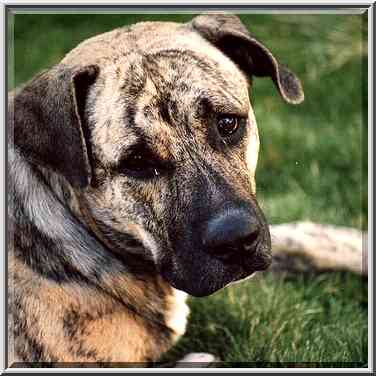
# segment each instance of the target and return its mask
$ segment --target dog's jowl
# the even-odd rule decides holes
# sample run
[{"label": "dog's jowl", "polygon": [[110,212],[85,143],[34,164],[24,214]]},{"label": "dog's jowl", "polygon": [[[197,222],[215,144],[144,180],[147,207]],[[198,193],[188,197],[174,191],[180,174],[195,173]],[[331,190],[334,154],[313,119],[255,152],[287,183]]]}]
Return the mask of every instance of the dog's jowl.
[{"label": "dog's jowl", "polygon": [[200,15],[187,24],[148,22],[118,29],[85,41],[69,53],[59,64],[43,72],[9,95],[8,167],[9,195],[9,306],[10,362],[149,362],[158,360],[184,332],[188,312],[184,295],[206,296],[257,271],[266,269],[271,262],[270,237],[266,221],[256,201],[255,173],[259,142],[256,122],[248,96],[252,77],[270,76],[284,101],[297,104],[303,100],[301,85],[295,75],[279,63],[269,50],[249,33],[236,16],[222,15]]}]

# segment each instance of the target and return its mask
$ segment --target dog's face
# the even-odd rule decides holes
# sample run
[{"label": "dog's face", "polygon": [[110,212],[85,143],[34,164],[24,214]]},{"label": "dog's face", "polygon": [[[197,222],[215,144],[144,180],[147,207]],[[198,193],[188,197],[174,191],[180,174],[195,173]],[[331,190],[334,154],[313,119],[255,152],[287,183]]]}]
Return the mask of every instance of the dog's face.
[{"label": "dog's face", "polygon": [[[200,16],[183,32],[174,25],[167,28],[165,24],[141,26],[133,30],[134,38],[154,34],[153,43],[148,48],[136,50],[118,58],[101,69],[75,76],[76,113],[80,116],[85,153],[85,169],[90,168],[90,182],[79,188],[80,200],[94,223],[93,231],[113,252],[127,254],[151,260],[162,276],[174,287],[196,296],[209,295],[231,282],[244,278],[256,271],[266,269],[271,261],[269,229],[255,198],[255,173],[259,144],[256,121],[248,95],[249,81],[244,73],[247,54],[241,56],[227,44],[236,41],[237,34],[245,32],[239,21],[231,16]],[[286,82],[300,86],[290,71],[282,78],[282,68],[277,65],[273,74],[272,55],[264,57],[263,45],[251,56],[253,75],[271,75],[285,100],[293,102],[300,101]],[[162,47],[166,39],[166,30],[173,28],[177,36],[173,46]],[[227,41],[214,39],[220,25],[224,31],[227,21],[228,25]],[[240,51],[249,42],[239,38],[238,42]],[[266,72],[254,62],[259,58]]]},{"label": "dog's face", "polygon": [[107,84],[99,89],[93,88],[88,100],[91,111],[89,122],[93,157],[93,181],[86,194],[92,213],[100,231],[108,237],[107,241],[121,251],[126,233],[144,244],[146,255],[154,260],[162,275],[175,287],[196,295],[208,295],[234,280],[247,276],[254,271],[266,268],[270,262],[270,239],[267,225],[252,192],[258,149],[257,126],[249,100],[247,80],[233,62],[220,63],[227,58],[220,53],[214,54],[215,60],[207,55],[193,55],[191,51],[183,50],[179,52],[135,57],[133,61],[120,61],[107,76]]}]

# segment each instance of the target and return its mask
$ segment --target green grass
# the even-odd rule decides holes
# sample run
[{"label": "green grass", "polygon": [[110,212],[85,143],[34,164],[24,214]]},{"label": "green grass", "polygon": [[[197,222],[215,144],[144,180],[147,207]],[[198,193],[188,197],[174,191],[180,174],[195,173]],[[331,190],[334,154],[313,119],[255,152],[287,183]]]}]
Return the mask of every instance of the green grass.
[{"label": "green grass", "polygon": [[196,299],[192,305],[192,314],[187,334],[168,355],[168,359],[178,358],[189,351],[212,352],[227,362],[226,366],[286,366],[292,363],[313,363],[317,366],[364,366],[367,362],[367,336],[366,285],[358,278],[345,274],[324,274],[313,278],[301,276],[291,279],[265,273],[248,282],[227,288],[205,299]]},{"label": "green grass", "polygon": [[[364,15],[241,15],[242,20],[273,52],[277,57],[299,75],[305,88],[305,102],[298,106],[288,105],[281,101],[270,79],[255,79],[252,95],[261,138],[261,150],[257,175],[259,201],[271,223],[305,220],[351,226],[361,229],[367,229],[367,127],[366,24]],[[282,366],[289,363],[316,362],[326,366],[328,362],[349,366],[367,364],[367,308],[366,281],[354,275],[337,273],[288,278],[267,273],[257,280],[229,287],[211,297],[190,300],[192,312],[188,333],[166,358],[176,358],[190,351],[212,352],[231,365],[243,366],[238,362],[246,362],[250,366],[257,364]],[[27,15],[17,14],[14,20],[14,66],[10,71],[10,85],[22,83],[39,71],[56,63],[79,42],[93,35],[142,20],[165,20],[188,21],[192,15],[82,15]]]}]

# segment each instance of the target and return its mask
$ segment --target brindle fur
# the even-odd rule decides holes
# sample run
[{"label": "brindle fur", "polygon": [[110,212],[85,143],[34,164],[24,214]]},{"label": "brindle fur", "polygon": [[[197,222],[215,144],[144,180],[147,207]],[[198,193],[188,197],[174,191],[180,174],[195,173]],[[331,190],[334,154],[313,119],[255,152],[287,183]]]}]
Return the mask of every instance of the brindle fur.
[{"label": "brindle fur", "polygon": [[[289,71],[280,65],[271,53],[248,33],[237,17],[228,15],[206,15],[195,18],[190,24],[164,23],[142,23],[118,29],[85,41],[72,51],[56,66],[40,74],[9,97],[9,262],[10,362],[145,362],[158,360],[184,332],[188,308],[174,286],[198,296],[207,295],[231,282],[245,277],[253,270],[266,268],[270,262],[270,239],[266,224],[256,202],[254,178],[259,144],[256,122],[248,96],[250,76],[270,76],[284,99],[292,103],[300,103],[303,94],[298,79]],[[264,224],[264,246],[246,272],[228,268],[201,251],[195,233],[201,221],[227,201],[237,201],[249,206]],[[140,143],[166,166],[153,177],[141,182],[122,173],[122,162],[131,148]],[[233,146],[219,139],[212,128],[216,113],[230,113],[248,118],[248,123]]]}]

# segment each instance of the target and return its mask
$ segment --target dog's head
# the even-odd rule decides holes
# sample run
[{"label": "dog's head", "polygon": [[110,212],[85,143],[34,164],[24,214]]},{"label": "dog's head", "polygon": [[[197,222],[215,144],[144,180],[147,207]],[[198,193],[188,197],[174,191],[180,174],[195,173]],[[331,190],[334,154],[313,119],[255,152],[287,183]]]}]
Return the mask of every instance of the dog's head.
[{"label": "dog's head", "polygon": [[259,144],[256,121],[248,95],[251,76],[270,76],[283,99],[291,103],[299,103],[303,98],[301,86],[295,75],[279,64],[267,48],[251,36],[237,17],[228,15],[205,15],[194,18],[189,24],[155,23],[137,24],[127,29],[119,29],[85,42],[74,50],[58,65],[31,81],[15,96],[15,120],[14,143],[30,162],[49,168],[65,177],[76,193],[89,226],[111,251],[127,257],[132,254],[152,261],[163,277],[173,286],[196,296],[208,295],[234,281],[247,277],[255,271],[267,268],[271,261],[269,229],[255,198],[255,173]]}]

